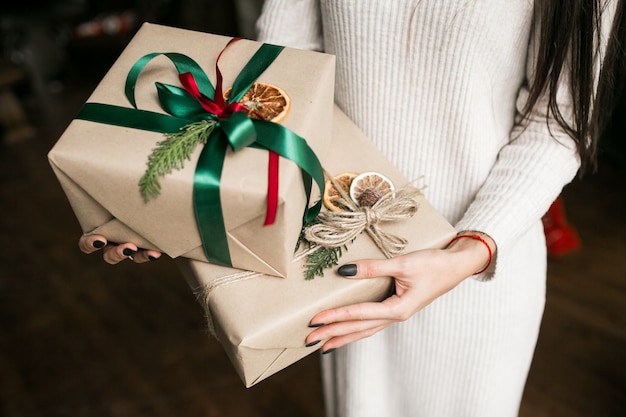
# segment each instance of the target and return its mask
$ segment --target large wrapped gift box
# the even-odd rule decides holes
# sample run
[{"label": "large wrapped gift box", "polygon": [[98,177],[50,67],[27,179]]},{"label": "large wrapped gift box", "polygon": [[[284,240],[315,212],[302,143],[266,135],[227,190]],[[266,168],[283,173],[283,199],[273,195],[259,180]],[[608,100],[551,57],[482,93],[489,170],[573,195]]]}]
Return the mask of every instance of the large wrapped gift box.
[{"label": "large wrapped gift box", "polygon": [[[111,242],[133,242],[139,247],[159,250],[174,258],[185,257],[196,260],[208,261],[195,217],[194,198],[194,177],[203,146],[199,145],[180,169],[162,177],[160,195],[146,202],[140,193],[138,183],[146,170],[149,154],[166,135],[150,130],[152,126],[127,127],[126,112],[112,123],[92,121],[89,114],[73,120],[49,154],[49,160],[70,202],[84,233],[102,234]],[[282,277],[286,276],[302,225],[304,211],[309,205],[303,171],[300,165],[288,158],[280,158],[276,218],[273,224],[264,227],[267,208],[269,150],[251,145],[235,152],[227,146],[218,193],[223,218],[224,238],[230,260],[222,264]],[[181,72],[172,62],[183,55],[195,61],[216,89],[218,84],[216,64],[220,51],[219,68],[223,77],[224,95],[262,44],[248,40],[239,40],[227,46],[232,38],[146,23],[139,30],[91,95],[79,116],[101,104],[129,108],[132,118],[141,118],[142,111],[165,114],[154,82],[172,86],[158,91],[175,96],[182,82],[178,77],[188,62],[183,59]],[[280,125],[304,140],[314,157],[326,153],[330,139],[334,88],[334,55],[284,48],[255,81],[282,88],[290,100],[289,111]],[[145,55],[155,53],[144,64],[140,77],[130,71]],[[131,89],[138,109],[133,108],[128,97],[128,81],[133,75],[137,78]],[[205,246],[214,244],[212,236],[206,236]],[[317,184],[309,182],[314,192]]]},{"label": "large wrapped gift box", "polygon": [[[262,274],[182,259],[177,263],[190,285],[198,295],[207,313],[209,328],[220,341],[245,385],[249,387],[276,373],[318,349],[320,345],[305,348],[305,338],[311,330],[308,326],[311,318],[322,310],[361,302],[382,300],[390,294],[392,283],[390,278],[354,280],[339,277],[333,269],[326,269],[323,277],[306,280],[303,273],[305,260],[296,255],[288,272],[288,280]],[[333,151],[323,163],[329,173],[376,171],[383,174],[400,186],[408,182],[350,120],[336,108],[333,126]],[[409,243],[404,252],[428,248],[442,248],[455,236],[456,231],[428,202],[423,196],[418,197],[419,208],[414,216],[406,220],[384,224],[385,231],[407,239]],[[359,259],[384,259],[380,250],[364,232],[347,247],[340,259],[340,265]]]}]

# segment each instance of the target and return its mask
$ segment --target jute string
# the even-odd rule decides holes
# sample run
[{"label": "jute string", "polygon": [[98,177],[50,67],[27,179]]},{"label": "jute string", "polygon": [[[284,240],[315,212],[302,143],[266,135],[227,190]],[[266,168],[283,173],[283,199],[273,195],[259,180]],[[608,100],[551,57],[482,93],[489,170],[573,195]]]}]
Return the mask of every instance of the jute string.
[{"label": "jute string", "polygon": [[[221,287],[243,281],[263,276],[264,274],[258,272],[241,270],[235,273],[213,279],[208,283],[204,285],[198,290],[197,297],[204,310],[207,321],[207,329],[210,335],[219,340],[210,308],[210,296],[212,292]],[[314,250],[314,248],[310,248],[299,252],[291,262],[295,263],[301,260]]]}]

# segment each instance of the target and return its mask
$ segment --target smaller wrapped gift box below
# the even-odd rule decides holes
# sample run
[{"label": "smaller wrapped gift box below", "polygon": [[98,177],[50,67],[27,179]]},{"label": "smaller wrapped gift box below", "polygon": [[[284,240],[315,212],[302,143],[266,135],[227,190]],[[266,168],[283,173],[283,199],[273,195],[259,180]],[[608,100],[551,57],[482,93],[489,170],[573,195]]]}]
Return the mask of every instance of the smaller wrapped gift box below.
[{"label": "smaller wrapped gift box below", "polygon": [[[271,47],[281,51],[253,81],[278,87],[288,98],[289,104],[281,122],[261,124],[263,128],[279,125],[300,138],[321,169],[318,157],[327,151],[330,138],[334,87],[334,55],[278,47],[241,39],[231,43],[231,38],[146,23],[139,30],[96,88],[79,114],[71,123],[49,153],[49,160],[66,194],[84,232],[104,235],[110,242],[134,242],[138,247],[158,250],[174,258],[183,257],[286,277],[302,225],[305,209],[313,203],[307,199],[305,170],[291,158],[279,157],[274,224],[264,226],[268,207],[268,150],[254,145],[262,139],[274,143],[277,139],[256,128],[255,142],[235,151],[230,143],[221,145],[225,153],[217,187],[218,205],[208,205],[197,215],[194,193],[198,162],[207,146],[215,143],[212,135],[206,145],[198,144],[181,168],[159,178],[161,188],[158,196],[145,201],[138,184],[146,170],[149,156],[169,132],[153,131],[152,118],[146,123],[141,117],[156,113],[170,120],[171,110],[192,113],[197,110],[181,97],[183,76],[188,70],[190,59],[204,72],[207,82],[196,76],[193,81],[205,96],[193,102],[201,110],[212,105],[201,88],[222,86],[223,95],[215,92],[215,99],[233,94],[240,75],[250,71],[248,66],[263,48]],[[222,244],[210,233],[203,234],[196,221],[221,210],[224,234]],[[205,249],[215,245],[230,258],[224,263],[208,259]],[[116,120],[103,122],[98,119],[112,107],[125,111]],[[224,126],[232,112],[219,114],[220,126]],[[162,94],[172,100],[171,108],[163,105]],[[314,191],[321,182],[308,181]],[[203,121],[206,114],[201,112],[193,115]],[[224,79],[219,85],[217,64]],[[133,119],[129,128],[126,113]],[[204,220],[209,226],[218,223]]]},{"label": "smaller wrapped gift box below", "polygon": [[[220,341],[239,375],[248,388],[317,350],[321,346],[305,347],[305,338],[311,330],[308,326],[312,317],[322,310],[363,302],[382,300],[390,294],[392,282],[390,277],[362,280],[350,280],[337,275],[334,268],[325,270],[324,276],[308,280],[304,278],[305,260],[296,255],[288,272],[288,279],[282,279],[258,273],[213,265],[185,259],[178,260],[179,267],[190,285],[198,295],[207,313],[209,327]],[[332,173],[375,171],[384,174],[396,184],[401,185],[408,182],[344,114],[336,108],[333,126],[333,152],[323,166]],[[456,234],[455,229],[422,197],[418,199],[419,207],[415,215],[406,220],[382,225],[387,232],[406,238],[409,242],[405,252],[428,248],[443,248]],[[384,259],[381,251],[364,232],[354,240],[340,258],[340,265],[359,259]]]}]

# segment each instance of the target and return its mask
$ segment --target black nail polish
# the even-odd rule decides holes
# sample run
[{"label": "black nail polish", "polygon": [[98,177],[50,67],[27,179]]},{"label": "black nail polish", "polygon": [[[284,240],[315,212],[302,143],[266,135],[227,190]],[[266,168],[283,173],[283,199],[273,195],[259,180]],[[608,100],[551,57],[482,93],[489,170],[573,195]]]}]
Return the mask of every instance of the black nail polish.
[{"label": "black nail polish", "polygon": [[104,242],[100,240],[96,240],[92,242],[92,246],[97,249],[99,249],[105,246],[105,242]]},{"label": "black nail polish", "polygon": [[355,264],[347,264],[338,268],[338,273],[343,276],[349,277],[350,276],[355,276],[357,273],[357,265]]},{"label": "black nail polish", "polygon": [[324,323],[311,323],[307,326],[311,328],[316,328],[324,326]]},{"label": "black nail polish", "polygon": [[311,347],[316,345],[321,342],[319,341],[321,340],[317,340],[306,344],[305,347]]},{"label": "black nail polish", "polygon": [[123,251],[123,255],[126,256],[131,256],[137,252],[129,248],[124,248]]},{"label": "black nail polish", "polygon": [[148,255],[148,258],[150,261],[154,261],[158,259],[158,258],[155,257],[150,255],[149,257]]},{"label": "black nail polish", "polygon": [[336,348],[332,348],[324,351],[322,351],[322,354],[327,354],[331,353],[336,350]]}]

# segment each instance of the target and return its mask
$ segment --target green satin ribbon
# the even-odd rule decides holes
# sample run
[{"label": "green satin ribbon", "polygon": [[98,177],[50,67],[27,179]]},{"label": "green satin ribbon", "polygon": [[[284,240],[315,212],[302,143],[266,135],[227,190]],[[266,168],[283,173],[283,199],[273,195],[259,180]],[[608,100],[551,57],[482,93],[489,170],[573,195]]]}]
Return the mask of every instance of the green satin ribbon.
[{"label": "green satin ribbon", "polygon": [[[320,162],[305,140],[285,127],[268,121],[252,119],[242,112],[235,112],[223,120],[208,112],[184,88],[155,82],[161,107],[167,114],[138,109],[134,94],[137,81],[145,66],[154,58],[162,55],[167,57],[174,65],[179,74],[191,73],[201,93],[212,100],[217,92],[205,72],[193,59],[178,53],[151,53],[140,58],[132,67],[128,74],[125,86],[125,95],[134,108],[98,103],[86,103],[76,118],[89,121],[162,133],[174,133],[188,124],[202,120],[214,120],[216,125],[200,155],[196,167],[193,192],[195,214],[206,257],[211,263],[232,266],[219,191],[224,160],[228,147],[235,151],[248,147],[272,151],[296,163],[301,169],[307,201],[303,217],[305,223],[311,222],[321,210],[321,201],[316,202],[312,207],[308,208],[313,180],[323,193],[324,187],[324,175]],[[238,75],[233,84],[227,104],[237,102],[281,52],[284,48],[275,45],[263,44]]]}]

